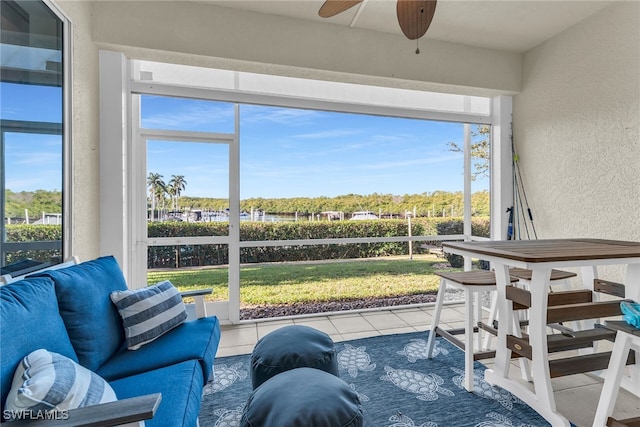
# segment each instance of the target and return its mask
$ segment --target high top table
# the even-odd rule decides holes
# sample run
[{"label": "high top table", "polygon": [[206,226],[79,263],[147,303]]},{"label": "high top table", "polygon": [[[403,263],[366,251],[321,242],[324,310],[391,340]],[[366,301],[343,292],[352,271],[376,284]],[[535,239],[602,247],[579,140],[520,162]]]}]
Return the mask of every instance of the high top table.
[{"label": "high top table", "polygon": [[[547,331],[547,318],[549,283],[552,269],[578,267],[582,269],[582,277],[585,289],[593,291],[594,281],[597,277],[597,265],[626,265],[625,286],[625,298],[640,302],[640,242],[588,239],[555,239],[544,240],[477,241],[471,242],[442,242],[443,250],[450,253],[490,261],[495,270],[497,282],[497,302],[500,319],[511,319],[513,315],[513,306],[507,298],[507,286],[509,282],[509,267],[531,269],[529,324],[529,342],[531,349],[531,367],[534,387],[534,391],[519,382],[508,377],[509,366],[512,350],[508,348],[507,337],[513,335],[513,323],[508,321],[500,322],[494,368],[486,370],[485,379],[491,384],[504,388],[525,402],[554,426],[570,427],[569,421],[557,411],[553,394],[548,356]],[[636,388],[632,392],[638,394],[640,375],[640,363],[634,366],[633,376]]]}]

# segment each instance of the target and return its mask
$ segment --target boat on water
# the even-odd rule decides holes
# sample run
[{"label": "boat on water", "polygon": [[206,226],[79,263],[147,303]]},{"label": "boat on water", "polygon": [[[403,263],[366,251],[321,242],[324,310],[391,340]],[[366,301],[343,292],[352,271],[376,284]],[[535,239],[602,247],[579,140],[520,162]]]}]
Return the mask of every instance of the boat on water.
[{"label": "boat on water", "polygon": [[377,215],[370,211],[357,211],[352,214],[351,220],[370,220],[379,219]]}]

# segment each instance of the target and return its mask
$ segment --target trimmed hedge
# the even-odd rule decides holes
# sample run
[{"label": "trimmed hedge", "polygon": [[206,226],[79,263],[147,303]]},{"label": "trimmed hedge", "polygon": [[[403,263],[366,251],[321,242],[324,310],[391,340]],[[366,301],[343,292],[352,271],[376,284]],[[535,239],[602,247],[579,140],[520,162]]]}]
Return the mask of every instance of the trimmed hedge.
[{"label": "trimmed hedge", "polygon": [[[32,242],[45,241],[49,242],[53,241],[62,242],[62,227],[58,225],[9,224],[5,226],[6,234],[5,242]],[[44,262],[58,262],[62,256],[62,250],[60,246],[60,249],[44,250],[24,250],[5,253],[5,266],[26,258]]]},{"label": "trimmed hedge", "polygon": [[[390,220],[295,222],[240,222],[240,241],[291,240],[366,237],[391,237],[408,235],[407,220],[395,219]],[[239,260],[243,263],[250,263],[362,258],[366,258],[408,254],[408,244],[404,242],[384,242],[382,243],[317,245],[302,246],[296,245],[241,248]],[[227,245],[184,245],[148,247],[148,268],[174,268],[190,266],[228,265],[229,254]],[[225,222],[199,223],[175,222],[149,222],[148,227],[148,237],[221,236],[227,236],[229,224]],[[59,225],[6,225],[7,241],[62,241],[62,230]],[[412,222],[412,235],[446,235],[463,234],[462,218],[414,218]],[[47,261],[60,256],[60,251],[21,251],[7,254],[6,264],[25,258]],[[472,218],[472,234],[476,236],[489,237],[489,218]],[[423,243],[439,247],[440,241],[413,242],[413,254],[425,253],[426,249],[421,247]]]},{"label": "trimmed hedge", "polygon": [[[407,236],[407,220],[373,220],[367,221],[273,222],[240,222],[240,241],[291,240],[366,237],[384,237]],[[404,242],[385,242],[381,243],[353,244],[268,246],[240,248],[240,263],[250,263],[339,259],[366,258],[408,254],[408,244]],[[149,246],[148,268],[173,268],[189,266],[228,265],[228,248],[224,245]],[[195,223],[165,222],[148,224],[148,237],[211,236],[224,236],[228,234],[228,223]],[[412,220],[412,235],[443,235],[462,234],[463,224],[461,218],[448,219],[438,218],[418,218]],[[489,236],[489,218],[473,218],[472,223],[472,234],[478,236]],[[422,243],[435,246],[440,245],[439,240],[430,242],[414,242],[413,253],[425,253],[426,249],[421,247]]]}]

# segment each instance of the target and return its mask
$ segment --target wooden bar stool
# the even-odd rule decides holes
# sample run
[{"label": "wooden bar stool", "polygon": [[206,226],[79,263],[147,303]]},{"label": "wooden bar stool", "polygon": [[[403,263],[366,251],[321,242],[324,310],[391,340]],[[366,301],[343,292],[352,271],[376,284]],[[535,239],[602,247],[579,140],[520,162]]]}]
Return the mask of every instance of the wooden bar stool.
[{"label": "wooden bar stool", "polygon": [[[561,290],[569,290],[569,284],[568,279],[578,276],[576,273],[554,269],[551,272],[550,281],[554,285],[558,284],[561,285]],[[532,271],[524,268],[511,268],[509,271],[510,277],[518,279],[518,285],[520,285],[527,290],[532,278]],[[489,318],[487,323],[492,326],[497,319],[497,309],[495,297],[492,301]],[[488,348],[492,337],[491,335],[485,335],[484,348]],[[526,322],[527,318],[523,318],[524,313],[518,314],[518,319],[522,322]],[[574,330],[578,327],[577,322],[574,322]]]},{"label": "wooden bar stool", "polygon": [[[437,296],[432,325],[427,344],[427,358],[432,358],[435,337],[439,335],[465,352],[465,374],[464,385],[467,391],[473,392],[473,361],[495,357],[495,351],[481,351],[482,338],[481,333],[482,328],[478,328],[478,323],[482,321],[481,291],[496,291],[496,281],[494,272],[482,270],[460,272],[435,272],[441,278]],[[451,286],[455,288],[464,290],[465,302],[465,327],[461,329],[454,329],[446,330],[438,326],[447,286]],[[465,343],[454,336],[463,333],[465,337]],[[475,347],[473,338],[474,332],[478,334]],[[512,283],[517,281],[516,277],[511,279]]]},{"label": "wooden bar stool", "polygon": [[[551,272],[550,281],[554,282],[565,281],[564,283],[566,286],[566,279],[578,276],[576,273],[561,270],[553,269]],[[508,271],[511,276],[523,281],[527,281],[530,282],[532,277],[532,271],[527,269],[519,268],[512,268]]]},{"label": "wooden bar stool", "polygon": [[594,420],[593,427],[599,427],[608,426],[612,427],[619,426],[635,427],[640,426],[640,417],[623,420],[617,420],[611,417],[613,411],[628,358],[631,351],[635,352],[636,364],[629,367],[634,370],[631,378],[635,383],[635,391],[640,390],[640,367],[638,364],[640,355],[640,329],[635,328],[621,321],[610,321],[605,323],[605,327],[617,330],[616,337],[610,359]]}]

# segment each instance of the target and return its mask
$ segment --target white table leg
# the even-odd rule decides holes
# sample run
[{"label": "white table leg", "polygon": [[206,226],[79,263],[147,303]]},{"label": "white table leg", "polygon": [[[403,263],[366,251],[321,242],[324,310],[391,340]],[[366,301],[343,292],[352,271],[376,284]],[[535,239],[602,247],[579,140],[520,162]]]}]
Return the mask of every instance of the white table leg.
[{"label": "white table leg", "polygon": [[485,379],[491,384],[497,383],[495,382],[508,377],[510,358],[511,360],[511,351],[507,347],[506,337],[513,333],[513,322],[511,321],[513,314],[512,306],[506,298],[506,286],[510,283],[508,266],[504,264],[500,264],[496,262],[495,269],[497,294],[496,298],[498,309],[498,316],[500,323],[498,328],[496,348],[496,354],[494,364],[494,369],[487,370],[485,374]]},{"label": "white table leg", "polygon": [[[497,296],[494,290],[491,296],[491,304],[490,313],[486,324],[493,326],[494,322],[497,318]],[[493,338],[493,335],[489,333],[486,333],[484,339],[483,346],[482,348],[486,350],[490,347],[491,343],[491,339]]]},{"label": "white table leg", "polygon": [[473,339],[474,331],[473,333],[474,325],[474,295],[467,286],[464,291],[465,295],[465,369],[464,386],[467,391],[472,392],[474,391],[473,382],[474,372],[473,368],[474,356],[474,344]]},{"label": "white table leg", "polygon": [[636,263],[634,264],[628,264],[627,266],[625,282],[625,297],[640,303],[640,263]]},{"label": "white table leg", "polygon": [[607,419],[612,413],[614,409],[625,367],[626,360],[632,346],[636,351],[640,351],[640,337],[635,337],[623,331],[618,331],[616,337],[604,382],[593,424],[594,427],[605,427]]},{"label": "white table leg", "polygon": [[432,356],[435,344],[436,333],[435,329],[439,324],[440,316],[444,300],[444,296],[446,292],[447,285],[445,279],[441,277],[437,295],[434,313],[433,315],[431,328],[427,344],[427,358],[431,358]]},{"label": "white table leg", "polygon": [[534,270],[531,287],[532,306],[529,323],[529,336],[533,351],[532,374],[534,381],[535,393],[517,382],[507,378],[509,370],[511,351],[506,346],[506,336],[513,334],[513,312],[511,302],[506,299],[506,287],[509,282],[508,266],[496,264],[497,299],[499,319],[502,319],[498,328],[498,336],[494,369],[485,370],[485,380],[491,384],[502,387],[522,400],[554,426],[570,427],[569,421],[556,411],[547,358],[546,323],[547,301],[547,293],[551,269],[543,266],[538,271]]},{"label": "white table leg", "polygon": [[[598,278],[597,270],[597,266],[585,266],[582,270],[583,289],[587,289],[592,291],[593,299],[594,302],[600,301],[600,293],[594,292],[594,280]],[[590,330],[595,328],[595,324],[600,322],[598,319],[585,319],[580,321],[579,320],[580,328],[584,330]],[[578,355],[591,354],[597,351],[598,341],[594,341],[592,346],[578,350]]]},{"label": "white table leg", "polygon": [[[475,292],[475,297],[476,297],[474,301],[475,305],[475,313],[474,326],[477,327],[479,322],[483,322],[483,291],[478,291],[480,292]],[[476,335],[476,351],[482,351],[483,335],[481,329],[478,328],[478,332]],[[485,335],[489,335],[488,333]]]},{"label": "white table leg", "polygon": [[552,419],[559,417],[563,419],[564,425],[569,426],[569,422],[557,413],[551,382],[548,358],[547,333],[546,332],[548,297],[551,269],[540,264],[532,269],[531,294],[531,307],[529,315],[529,338],[532,349],[532,361],[531,366],[535,389],[536,398],[541,409],[540,414],[553,424]]}]

